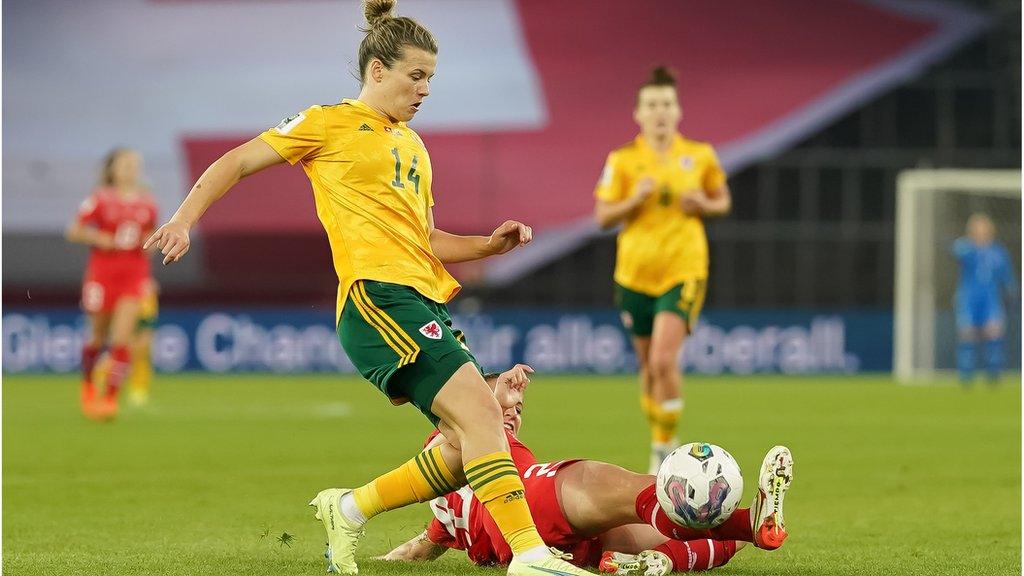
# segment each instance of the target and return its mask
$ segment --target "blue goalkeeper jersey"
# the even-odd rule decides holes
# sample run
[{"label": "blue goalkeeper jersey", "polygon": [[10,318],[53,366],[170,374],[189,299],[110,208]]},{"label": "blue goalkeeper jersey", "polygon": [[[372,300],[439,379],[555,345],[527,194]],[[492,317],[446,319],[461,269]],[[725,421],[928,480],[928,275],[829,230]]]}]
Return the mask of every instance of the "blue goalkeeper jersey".
[{"label": "blue goalkeeper jersey", "polygon": [[958,319],[976,325],[1001,318],[1003,314],[1002,292],[1012,293],[1017,289],[1008,252],[1002,244],[994,242],[986,246],[979,246],[967,238],[959,238],[954,242],[953,253],[960,265],[960,276],[956,296]]}]

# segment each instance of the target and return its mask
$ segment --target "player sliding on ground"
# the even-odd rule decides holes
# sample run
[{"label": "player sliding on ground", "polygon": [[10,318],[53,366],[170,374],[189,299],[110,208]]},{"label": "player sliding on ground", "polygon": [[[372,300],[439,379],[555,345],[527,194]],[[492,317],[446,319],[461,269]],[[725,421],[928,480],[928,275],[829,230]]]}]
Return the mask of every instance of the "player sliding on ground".
[{"label": "player sliding on ground", "polygon": [[366,33],[359,47],[360,95],[333,105],[311,106],[221,157],[204,172],[174,216],[145,245],[161,248],[165,264],[179,260],[189,249],[189,231],[209,206],[242,178],[281,162],[301,163],[312,184],[317,213],[327,233],[339,282],[337,305],[338,336],[344,349],[359,371],[394,404],[410,402],[461,448],[444,453],[437,446],[356,490],[332,489],[322,491],[310,502],[324,526],[331,552],[330,569],[348,574],[357,574],[355,552],[365,521],[379,513],[436,498],[468,483],[492,516],[514,553],[508,574],[543,576],[586,573],[551,554],[535,528],[501,423],[501,411],[460,331],[454,329],[446,304],[460,288],[443,263],[467,261],[504,253],[531,241],[532,229],[510,219],[488,236],[456,236],[434,228],[431,163],[421,138],[407,126],[427,97],[437,61],[437,44],[429,31],[412,19],[392,16],[394,0],[365,1]]},{"label": "player sliding on ground", "polygon": [[[696,530],[674,523],[658,505],[654,476],[637,474],[608,463],[590,460],[566,460],[539,464],[530,449],[516,439],[522,424],[523,395],[531,368],[520,365],[493,378],[495,392],[504,409],[503,422],[517,468],[523,479],[528,502],[546,544],[569,553],[574,564],[585,567],[600,567],[600,571],[612,574],[658,576],[671,572],[700,571],[723,565],[748,542],[767,550],[779,548],[787,536],[783,515],[783,499],[792,479],[793,462],[789,450],[781,446],[773,447],[764,458],[752,507],[738,509],[722,524],[709,530]],[[424,532],[391,551],[381,559],[404,561],[434,560],[450,548],[466,551],[471,561],[482,566],[507,563],[512,554],[488,513],[465,487],[433,501],[430,506],[435,518]],[[445,447],[444,436],[436,433],[429,438],[426,448]]]}]

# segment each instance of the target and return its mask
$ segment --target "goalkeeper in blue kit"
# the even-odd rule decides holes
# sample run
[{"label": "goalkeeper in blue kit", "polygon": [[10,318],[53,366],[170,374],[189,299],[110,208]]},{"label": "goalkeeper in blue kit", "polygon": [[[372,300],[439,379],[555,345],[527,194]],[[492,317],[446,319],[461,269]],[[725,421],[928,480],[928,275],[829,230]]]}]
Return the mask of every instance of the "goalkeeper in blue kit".
[{"label": "goalkeeper in blue kit", "polygon": [[1003,300],[1004,295],[1016,295],[1018,290],[1008,252],[1004,245],[996,241],[994,224],[986,214],[976,212],[967,221],[966,236],[955,240],[952,251],[960,266],[960,276],[955,296],[956,321],[959,339],[956,353],[957,367],[961,381],[967,385],[973,378],[980,347],[986,371],[991,382],[997,382],[1004,363],[1004,350],[1005,310]]}]

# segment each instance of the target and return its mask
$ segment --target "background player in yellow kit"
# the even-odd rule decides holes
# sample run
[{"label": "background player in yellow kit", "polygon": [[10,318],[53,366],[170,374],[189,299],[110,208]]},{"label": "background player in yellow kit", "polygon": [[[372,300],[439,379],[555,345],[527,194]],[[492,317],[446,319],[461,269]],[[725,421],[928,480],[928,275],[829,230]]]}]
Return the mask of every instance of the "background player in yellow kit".
[{"label": "background player in yellow kit", "polygon": [[151,353],[152,340],[159,312],[159,285],[155,279],[150,278],[140,302],[139,316],[135,335],[132,346],[132,360],[128,380],[129,401],[136,405],[142,405],[148,402],[153,372]]},{"label": "background player in yellow kit", "polygon": [[442,263],[473,260],[508,251],[531,240],[532,229],[516,221],[506,221],[489,236],[456,236],[434,228],[431,163],[421,138],[407,126],[426,97],[437,62],[437,45],[431,33],[410,18],[391,16],[394,0],[367,0],[364,4],[367,27],[358,52],[362,86],[359,98],[332,105],[311,106],[221,157],[204,172],[174,216],[146,242],[163,250],[165,264],[179,259],[189,250],[188,232],[208,207],[243,177],[282,162],[300,163],[312,183],[317,213],[327,233],[339,282],[337,312],[339,340],[360,373],[396,404],[412,402],[460,449],[447,462],[438,447],[426,450],[402,466],[355,490],[330,489],[320,492],[311,502],[327,533],[329,570],[356,574],[355,548],[367,519],[383,511],[430,500],[468,483],[490,512],[513,551],[509,575],[585,574],[549,551],[536,531],[502,426],[501,411],[460,331],[454,329],[445,303],[460,289]]},{"label": "background player in yellow kit", "polygon": [[676,129],[682,117],[674,75],[665,67],[657,67],[639,90],[634,118],[640,129],[639,137],[610,153],[596,192],[595,216],[602,229],[624,223],[619,233],[614,280],[616,284],[616,300],[625,326],[632,334],[639,367],[642,407],[652,428],[651,474],[678,443],[676,431],[683,405],[678,359],[686,336],[693,330],[704,301],[708,272],[708,247],[702,219],[724,215],[730,211],[731,199],[725,176],[711,145],[685,138]]}]

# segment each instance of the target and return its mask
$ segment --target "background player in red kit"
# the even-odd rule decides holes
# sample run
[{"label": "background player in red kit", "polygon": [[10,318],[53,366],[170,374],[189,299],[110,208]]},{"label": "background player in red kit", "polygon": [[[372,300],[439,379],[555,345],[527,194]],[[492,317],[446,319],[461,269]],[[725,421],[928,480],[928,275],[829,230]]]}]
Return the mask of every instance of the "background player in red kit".
[{"label": "background player in red kit", "polygon": [[[82,204],[75,219],[67,228],[66,237],[69,241],[90,246],[91,250],[83,281],[81,303],[90,320],[89,336],[82,350],[82,379],[81,397],[83,413],[90,418],[109,419],[117,414],[117,395],[131,359],[129,346],[136,327],[141,297],[151,274],[149,258],[141,249],[142,240],[152,234],[157,218],[155,202],[141,182],[141,157],[135,150],[117,147],[106,156],[99,185]],[[105,378],[106,387],[102,396],[98,395],[93,380],[93,370],[104,347],[108,347],[111,363]]]},{"label": "background player in red kit", "polygon": [[[674,524],[659,507],[652,475],[637,474],[608,463],[589,460],[567,460],[539,464],[531,451],[517,437],[522,422],[523,394],[531,368],[520,365],[498,376],[493,389],[503,409],[504,425],[515,464],[524,482],[528,503],[544,542],[571,555],[571,562],[582,567],[599,567],[603,573],[657,575],[674,572],[707,570],[724,564],[748,541],[763,549],[777,549],[787,537],[782,511],[783,497],[792,478],[792,458],[787,448],[778,446],[769,451],[759,471],[758,490],[751,508],[737,509],[722,525],[710,530],[695,530]],[[471,561],[480,565],[507,564],[512,555],[492,520],[467,486],[429,503],[435,517],[424,532],[382,557],[386,560],[417,561],[434,560],[450,548],[465,550]],[[428,447],[446,442],[436,431],[428,440]]]}]

